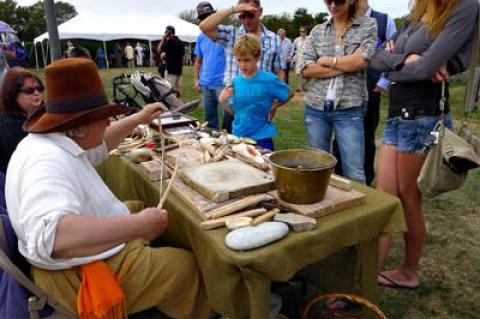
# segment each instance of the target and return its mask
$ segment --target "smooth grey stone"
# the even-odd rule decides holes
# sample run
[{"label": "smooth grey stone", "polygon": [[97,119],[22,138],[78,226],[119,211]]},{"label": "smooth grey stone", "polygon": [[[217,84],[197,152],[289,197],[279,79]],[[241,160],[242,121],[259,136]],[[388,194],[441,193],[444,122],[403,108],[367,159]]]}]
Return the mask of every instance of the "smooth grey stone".
[{"label": "smooth grey stone", "polygon": [[255,226],[250,226],[237,229],[229,233],[225,238],[225,243],[231,250],[248,250],[263,246],[280,239],[284,237],[288,234],[289,229],[286,224],[279,222],[266,222]]},{"label": "smooth grey stone", "polygon": [[278,214],[274,216],[274,221],[283,222],[289,225],[291,229],[297,232],[305,231],[314,229],[317,223],[316,219],[302,215],[298,214],[290,213],[286,213],[284,214]]}]

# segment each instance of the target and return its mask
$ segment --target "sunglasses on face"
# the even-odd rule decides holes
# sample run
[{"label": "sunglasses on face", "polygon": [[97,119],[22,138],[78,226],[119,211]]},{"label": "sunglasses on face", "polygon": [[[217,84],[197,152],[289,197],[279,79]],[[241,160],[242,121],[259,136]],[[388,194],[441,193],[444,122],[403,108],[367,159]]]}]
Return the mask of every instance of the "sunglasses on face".
[{"label": "sunglasses on face", "polygon": [[35,91],[38,91],[39,93],[43,93],[44,89],[45,88],[41,86],[37,86],[35,87],[28,87],[23,89],[19,89],[18,91],[25,94],[30,95],[34,94]]},{"label": "sunglasses on face", "polygon": [[300,30],[300,33],[305,33],[307,31],[303,30]]},{"label": "sunglasses on face", "polygon": [[340,6],[344,4],[345,4],[346,0],[325,0],[325,3],[329,6],[333,3],[335,3],[336,6]]},{"label": "sunglasses on face", "polygon": [[240,18],[242,20],[247,18],[251,19],[255,17],[255,14],[251,12],[244,12],[239,15],[239,20]]}]

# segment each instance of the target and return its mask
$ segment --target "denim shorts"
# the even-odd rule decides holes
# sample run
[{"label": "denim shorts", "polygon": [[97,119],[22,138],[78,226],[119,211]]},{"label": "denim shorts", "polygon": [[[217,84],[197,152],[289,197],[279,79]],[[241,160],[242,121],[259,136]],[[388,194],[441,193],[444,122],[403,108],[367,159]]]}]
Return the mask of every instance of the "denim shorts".
[{"label": "denim shorts", "polygon": [[[434,129],[440,118],[437,116],[418,116],[411,120],[405,120],[400,117],[395,117],[387,120],[383,135],[383,144],[396,146],[400,152],[417,153],[421,152],[430,136],[430,132]],[[445,118],[446,127],[452,128],[452,119],[448,114]]]}]

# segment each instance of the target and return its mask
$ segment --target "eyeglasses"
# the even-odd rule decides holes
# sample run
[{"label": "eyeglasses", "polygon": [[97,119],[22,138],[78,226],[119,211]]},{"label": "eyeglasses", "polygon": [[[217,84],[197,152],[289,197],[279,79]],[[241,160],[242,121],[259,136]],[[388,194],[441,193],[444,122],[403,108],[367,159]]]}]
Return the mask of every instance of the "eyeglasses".
[{"label": "eyeglasses", "polygon": [[247,12],[249,11],[245,12],[244,12],[239,15],[239,19],[243,20],[248,18],[251,19],[255,17],[255,14],[252,12]]},{"label": "eyeglasses", "polygon": [[307,30],[301,30],[298,32],[303,33],[307,32],[305,31]]},{"label": "eyeglasses", "polygon": [[19,89],[18,91],[25,94],[30,95],[34,94],[35,91],[38,91],[39,93],[43,93],[44,89],[45,88],[41,86],[37,86],[35,87],[28,87],[23,89]]},{"label": "eyeglasses", "polygon": [[344,4],[345,4],[346,0],[325,0],[326,4],[329,6],[333,3],[335,3],[336,6],[340,6]]}]

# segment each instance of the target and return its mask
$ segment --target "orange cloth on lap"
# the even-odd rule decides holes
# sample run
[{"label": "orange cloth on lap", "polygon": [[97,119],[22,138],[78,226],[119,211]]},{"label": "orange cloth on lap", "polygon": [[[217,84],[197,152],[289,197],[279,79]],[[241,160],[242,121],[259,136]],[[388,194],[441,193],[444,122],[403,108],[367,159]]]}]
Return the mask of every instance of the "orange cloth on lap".
[{"label": "orange cloth on lap", "polygon": [[117,279],[104,261],[96,261],[81,266],[82,274],[82,280],[77,299],[77,308],[81,319],[122,319],[127,318],[127,310],[125,296],[121,288]]}]

